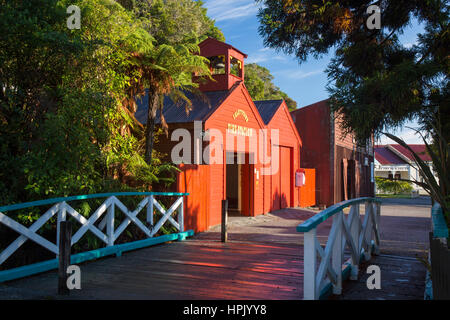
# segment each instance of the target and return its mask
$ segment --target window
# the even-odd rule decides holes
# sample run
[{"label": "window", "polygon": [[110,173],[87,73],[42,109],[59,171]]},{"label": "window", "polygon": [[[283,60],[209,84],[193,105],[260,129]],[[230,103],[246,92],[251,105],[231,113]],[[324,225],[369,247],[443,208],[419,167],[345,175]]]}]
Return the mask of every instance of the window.
[{"label": "window", "polygon": [[235,75],[236,76],[242,78],[242,62],[239,60],[231,56],[230,57],[230,66],[231,74]]},{"label": "window", "polygon": [[210,62],[210,68],[213,75],[221,74],[225,74],[225,56],[223,55],[218,56],[208,57],[208,58]]}]

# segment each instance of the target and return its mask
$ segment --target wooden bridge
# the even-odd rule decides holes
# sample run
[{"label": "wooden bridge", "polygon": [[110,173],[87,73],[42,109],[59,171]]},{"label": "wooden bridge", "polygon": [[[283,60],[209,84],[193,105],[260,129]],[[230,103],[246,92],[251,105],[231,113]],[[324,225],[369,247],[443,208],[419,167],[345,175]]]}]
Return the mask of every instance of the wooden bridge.
[{"label": "wooden bridge", "polygon": [[[97,254],[97,260],[89,262],[80,258],[87,256],[80,253],[76,260],[72,255],[72,264],[77,263],[81,270],[81,290],[71,290],[70,296],[57,296],[58,276],[57,270],[10,281],[4,281],[0,286],[0,299],[163,299],[317,299],[325,293],[342,289],[343,278],[357,275],[357,265],[377,250],[379,243],[378,225],[379,221],[379,205],[366,198],[345,202],[321,212],[303,209],[287,209],[255,217],[229,217],[229,241],[225,243],[220,242],[220,226],[209,231],[187,238],[176,236],[168,239],[172,241],[148,247],[125,248],[123,244],[115,245],[111,242]],[[151,203],[163,213],[162,219],[174,223],[182,235],[182,223],[177,223],[169,216],[178,210],[177,221],[181,222],[182,211],[173,206],[167,210],[155,204],[153,195],[149,195],[146,202],[140,202],[139,209],[125,213],[129,223],[136,221],[139,211]],[[97,228],[96,233],[108,243],[115,231],[111,223],[108,229],[108,213],[103,220],[96,224],[94,219],[87,219],[84,225],[91,221],[87,229]],[[304,271],[304,258],[314,262]],[[304,253],[304,239],[313,244]],[[115,211],[106,205],[102,210],[110,213]],[[154,228],[148,227],[148,234],[154,232]],[[102,231],[102,224],[107,230],[105,235]],[[367,214],[359,215],[360,208]],[[118,204],[119,210],[128,210]],[[98,221],[102,214],[96,211]],[[66,207],[66,213],[74,213]],[[308,237],[304,236],[300,229],[307,233]],[[310,291],[304,296],[304,288]],[[106,257],[112,253],[117,256]],[[109,202],[117,204],[114,199]],[[147,220],[153,219],[147,215]]]}]

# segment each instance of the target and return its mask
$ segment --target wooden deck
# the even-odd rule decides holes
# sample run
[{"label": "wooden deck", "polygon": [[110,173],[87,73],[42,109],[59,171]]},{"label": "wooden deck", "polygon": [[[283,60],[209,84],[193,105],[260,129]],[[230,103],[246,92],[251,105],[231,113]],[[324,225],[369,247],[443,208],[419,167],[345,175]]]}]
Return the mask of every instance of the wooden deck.
[{"label": "wooden deck", "polygon": [[[229,243],[220,243],[220,226],[199,234],[183,242],[175,242],[125,253],[120,258],[112,257],[81,264],[81,290],[73,290],[69,297],[57,296],[57,271],[50,272],[0,285],[0,299],[195,299],[285,299],[294,300],[303,298],[303,235],[295,230],[296,226],[318,212],[299,209],[287,209],[262,216],[241,218],[229,217]],[[382,238],[381,255],[372,262],[383,267],[383,281],[382,290],[367,290],[365,268],[361,268],[359,281],[345,285],[342,299],[410,299],[422,296],[426,269],[416,259],[417,255],[422,256],[428,247],[429,217],[430,206],[409,205],[405,206],[387,203],[383,205],[381,222]],[[326,243],[332,218],[318,226],[319,242]]]},{"label": "wooden deck", "polygon": [[[303,263],[302,235],[295,231],[295,227],[316,212],[303,210],[287,209],[277,213],[256,217],[230,217],[229,242],[221,244],[218,227],[197,235],[187,241],[170,243],[126,253],[119,257],[111,257],[80,265],[81,271],[81,290],[73,290],[68,298],[73,299],[261,299],[302,299]],[[60,298],[56,294],[58,272],[54,271],[0,285],[0,299],[47,299]]]}]

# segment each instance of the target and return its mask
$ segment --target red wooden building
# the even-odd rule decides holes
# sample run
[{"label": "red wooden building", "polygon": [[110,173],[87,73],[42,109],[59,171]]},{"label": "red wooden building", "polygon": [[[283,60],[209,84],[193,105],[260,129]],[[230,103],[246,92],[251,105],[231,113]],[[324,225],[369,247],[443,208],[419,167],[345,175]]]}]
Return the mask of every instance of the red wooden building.
[{"label": "red wooden building", "polygon": [[[255,216],[282,208],[300,205],[300,188],[295,187],[295,173],[300,167],[300,149],[302,143],[284,100],[266,101],[253,101],[244,84],[244,60],[247,55],[228,44],[209,38],[200,44],[201,54],[209,59],[214,81],[199,85],[203,95],[199,96],[190,93],[186,93],[192,102],[192,109],[187,115],[184,106],[173,102],[170,98],[165,97],[163,114],[169,127],[169,138],[161,137],[155,148],[171,157],[181,140],[174,130],[183,129],[191,136],[190,147],[181,151],[184,161],[179,166],[182,171],[178,176],[176,188],[180,192],[190,193],[185,202],[185,226],[198,232],[221,223],[221,203],[224,198],[229,200],[229,212],[246,216]],[[147,103],[145,97],[139,107],[136,116],[141,122],[146,123]],[[220,133],[223,139],[217,138],[213,133]],[[261,143],[265,138],[267,142],[266,147]],[[270,129],[278,131],[278,140],[276,134]],[[269,131],[264,134],[263,129]],[[275,160],[273,155],[278,154]]]},{"label": "red wooden building", "polygon": [[302,139],[303,145],[301,152],[302,166],[306,168],[316,168],[316,200],[318,205],[329,206],[347,199],[374,195],[374,162],[373,139],[367,142],[365,147],[358,146],[352,134],[344,135],[340,123],[339,116],[330,110],[327,99],[304,107],[291,112],[295,124]]}]

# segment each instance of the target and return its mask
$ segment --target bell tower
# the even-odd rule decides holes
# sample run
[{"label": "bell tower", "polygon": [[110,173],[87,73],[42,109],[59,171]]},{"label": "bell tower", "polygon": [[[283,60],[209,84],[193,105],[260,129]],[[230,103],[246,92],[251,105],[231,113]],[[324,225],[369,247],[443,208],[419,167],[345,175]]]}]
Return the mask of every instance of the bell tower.
[{"label": "bell tower", "polygon": [[209,81],[206,83],[201,83],[199,89],[202,91],[219,91],[228,90],[237,82],[244,80],[244,60],[248,56],[230,45],[212,38],[208,38],[199,44],[200,50],[200,55],[209,59],[212,76],[215,81]]}]

